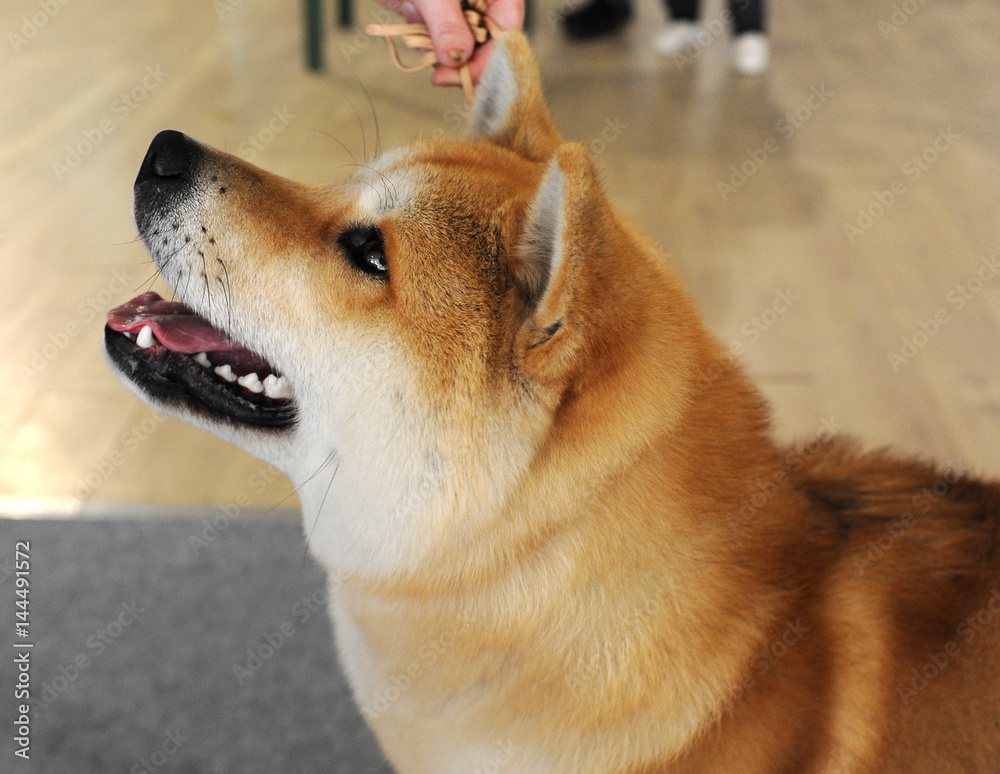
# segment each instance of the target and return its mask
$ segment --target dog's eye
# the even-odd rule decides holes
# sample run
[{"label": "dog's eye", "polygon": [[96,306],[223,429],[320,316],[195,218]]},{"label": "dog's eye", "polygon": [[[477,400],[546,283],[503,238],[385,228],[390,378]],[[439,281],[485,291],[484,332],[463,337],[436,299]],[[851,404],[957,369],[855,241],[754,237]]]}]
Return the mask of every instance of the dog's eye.
[{"label": "dog's eye", "polygon": [[387,272],[387,264],[385,258],[383,249],[379,246],[373,246],[369,248],[364,260],[365,264],[380,272]]},{"label": "dog's eye", "polygon": [[386,278],[388,273],[388,263],[381,233],[375,226],[355,226],[348,229],[339,236],[338,242],[345,255],[355,268],[367,274],[380,278]]}]

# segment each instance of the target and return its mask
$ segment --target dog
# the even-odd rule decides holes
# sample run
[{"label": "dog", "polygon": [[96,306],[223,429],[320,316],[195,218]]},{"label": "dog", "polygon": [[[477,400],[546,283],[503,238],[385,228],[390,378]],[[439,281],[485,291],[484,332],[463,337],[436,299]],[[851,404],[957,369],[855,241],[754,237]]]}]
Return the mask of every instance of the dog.
[{"label": "dog", "polygon": [[787,449],[770,440],[768,405],[729,353],[711,336],[662,257],[610,205],[584,146],[562,140],[544,103],[532,54],[523,35],[507,32],[499,38],[477,94],[466,141],[432,141],[386,153],[336,187],[292,183],[170,130],[154,138],[134,185],[134,210],[141,241],[182,304],[147,293],[110,312],[105,333],[106,354],[123,383],[156,408],[213,432],[288,473],[300,494],[311,551],[331,574],[331,612],[341,661],[358,704],[391,763],[401,774],[479,772],[810,774],[993,772],[1000,770],[1000,485],[885,451],[866,451],[832,432]]}]

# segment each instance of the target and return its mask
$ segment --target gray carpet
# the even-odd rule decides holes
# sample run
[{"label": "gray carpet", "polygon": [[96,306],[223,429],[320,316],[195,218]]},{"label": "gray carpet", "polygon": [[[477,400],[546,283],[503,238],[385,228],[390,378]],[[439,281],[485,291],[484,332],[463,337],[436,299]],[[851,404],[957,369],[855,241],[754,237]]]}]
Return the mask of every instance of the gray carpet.
[{"label": "gray carpet", "polygon": [[[301,527],[282,523],[232,523],[203,545],[205,524],[189,520],[126,521],[16,520],[0,518],[0,687],[0,771],[48,774],[217,774],[289,774],[390,773],[355,706],[336,662],[325,603],[326,585],[323,571],[305,555]],[[31,540],[30,636],[32,668],[31,757],[28,763],[14,756],[15,698],[14,544],[19,540]]]}]

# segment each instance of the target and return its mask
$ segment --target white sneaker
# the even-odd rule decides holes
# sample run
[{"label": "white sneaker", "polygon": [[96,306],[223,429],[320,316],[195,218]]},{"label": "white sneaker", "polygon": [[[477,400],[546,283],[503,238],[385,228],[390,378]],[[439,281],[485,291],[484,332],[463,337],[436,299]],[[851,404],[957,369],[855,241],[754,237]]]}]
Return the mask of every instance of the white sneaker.
[{"label": "white sneaker", "polygon": [[744,33],[735,37],[732,48],[732,66],[736,73],[745,76],[758,76],[767,69],[769,62],[769,44],[765,35],[761,33]]},{"label": "white sneaker", "polygon": [[659,56],[668,57],[680,52],[687,46],[695,42],[702,31],[702,27],[698,22],[684,21],[668,22],[653,41],[653,49]]}]

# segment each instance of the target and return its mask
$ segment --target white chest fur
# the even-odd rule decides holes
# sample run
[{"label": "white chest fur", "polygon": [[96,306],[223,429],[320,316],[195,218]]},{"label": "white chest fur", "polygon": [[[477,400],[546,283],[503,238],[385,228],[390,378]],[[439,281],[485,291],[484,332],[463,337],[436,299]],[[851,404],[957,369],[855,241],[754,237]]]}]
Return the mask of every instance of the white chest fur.
[{"label": "white chest fur", "polygon": [[436,664],[448,656],[449,632],[417,649],[416,658],[403,669],[387,669],[373,654],[360,627],[341,602],[335,590],[331,597],[330,612],[335,627],[339,658],[361,712],[378,737],[380,744],[399,774],[522,774],[552,770],[540,763],[537,755],[529,755],[524,740],[515,739],[505,728],[485,732],[471,730],[483,726],[484,696],[481,690],[464,691],[460,695],[444,696],[433,688]]}]

